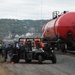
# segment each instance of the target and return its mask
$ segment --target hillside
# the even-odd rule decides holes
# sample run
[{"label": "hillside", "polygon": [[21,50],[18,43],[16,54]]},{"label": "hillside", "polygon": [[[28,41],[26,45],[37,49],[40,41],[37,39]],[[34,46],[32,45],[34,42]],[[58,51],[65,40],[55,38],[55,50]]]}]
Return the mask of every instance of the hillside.
[{"label": "hillside", "polygon": [[14,35],[19,34],[17,35],[26,34],[28,32],[30,32],[35,33],[33,32],[37,33],[41,33],[41,30],[43,26],[48,20],[23,20],[9,19],[0,19],[0,38],[2,38],[8,36],[9,34],[10,33]]}]

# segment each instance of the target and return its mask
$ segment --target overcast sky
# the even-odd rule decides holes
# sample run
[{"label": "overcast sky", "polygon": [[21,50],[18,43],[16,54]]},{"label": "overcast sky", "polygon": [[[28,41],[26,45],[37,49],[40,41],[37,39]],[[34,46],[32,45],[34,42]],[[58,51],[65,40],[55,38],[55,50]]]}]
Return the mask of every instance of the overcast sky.
[{"label": "overcast sky", "polygon": [[52,15],[51,13],[54,11],[60,11],[60,12],[65,10],[70,11],[75,11],[75,0],[0,0],[0,19],[3,18],[19,19],[21,20],[24,19],[31,19],[35,20],[38,19],[36,20],[41,19],[48,19],[52,18],[51,14]]}]

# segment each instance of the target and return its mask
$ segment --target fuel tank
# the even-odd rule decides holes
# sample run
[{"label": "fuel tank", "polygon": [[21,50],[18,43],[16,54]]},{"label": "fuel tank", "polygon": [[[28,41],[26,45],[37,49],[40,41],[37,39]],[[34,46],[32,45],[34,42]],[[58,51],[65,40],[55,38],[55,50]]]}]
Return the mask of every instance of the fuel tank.
[{"label": "fuel tank", "polygon": [[68,12],[59,16],[55,19],[53,19],[48,22],[43,26],[42,30],[43,34],[42,32],[42,37],[47,38],[55,39],[55,38],[59,37],[65,40],[68,40],[69,38],[74,39],[75,37],[75,12]]}]

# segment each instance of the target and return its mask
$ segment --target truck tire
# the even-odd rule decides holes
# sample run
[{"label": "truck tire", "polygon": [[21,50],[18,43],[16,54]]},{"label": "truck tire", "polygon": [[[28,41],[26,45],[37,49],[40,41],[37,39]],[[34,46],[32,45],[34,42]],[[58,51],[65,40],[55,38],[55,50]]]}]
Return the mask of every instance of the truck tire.
[{"label": "truck tire", "polygon": [[32,60],[25,59],[26,63],[30,63],[31,61]]},{"label": "truck tire", "polygon": [[54,65],[57,61],[55,54],[53,54],[52,58],[52,62]]},{"label": "truck tire", "polygon": [[41,64],[42,64],[42,55],[39,55],[38,58],[38,63]]}]

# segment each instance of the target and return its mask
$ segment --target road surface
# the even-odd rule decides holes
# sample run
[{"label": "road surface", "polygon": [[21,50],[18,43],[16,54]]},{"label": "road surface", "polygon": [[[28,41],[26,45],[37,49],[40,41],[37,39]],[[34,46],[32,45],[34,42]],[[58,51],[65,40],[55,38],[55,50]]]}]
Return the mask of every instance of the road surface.
[{"label": "road surface", "polygon": [[52,64],[52,62],[50,61],[44,61],[43,64],[39,64],[33,61],[32,63],[28,64],[23,61],[21,61],[17,64],[2,64],[1,62],[0,66],[1,65],[0,67],[5,67],[3,68],[5,73],[1,75],[75,75],[75,57],[67,55],[64,55],[56,54],[57,59],[57,63],[56,64]]}]

